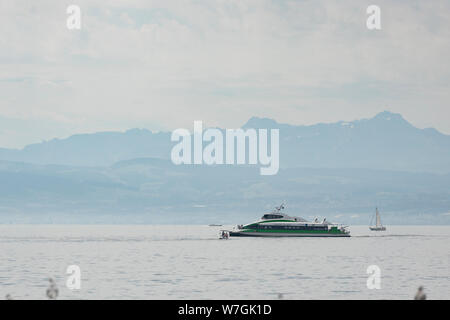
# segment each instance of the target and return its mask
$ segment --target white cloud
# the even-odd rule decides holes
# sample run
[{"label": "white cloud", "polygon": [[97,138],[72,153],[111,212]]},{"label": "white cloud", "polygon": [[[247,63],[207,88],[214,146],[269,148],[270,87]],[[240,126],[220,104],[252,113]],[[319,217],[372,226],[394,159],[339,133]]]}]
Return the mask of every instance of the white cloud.
[{"label": "white cloud", "polygon": [[370,31],[365,28],[366,4],[353,1],[182,1],[78,1],[82,11],[82,31],[69,31],[65,26],[65,3],[48,0],[37,2],[31,1],[3,1],[0,9],[0,28],[7,31],[0,39],[0,115],[19,118],[57,117],[70,120],[72,132],[116,129],[151,124],[168,129],[191,126],[194,119],[203,119],[208,125],[238,126],[254,115],[271,117],[291,123],[308,123],[344,120],[370,116],[385,109],[400,113],[420,127],[433,126],[450,134],[449,89],[450,67],[446,60],[450,53],[450,3],[443,1],[424,2],[419,0],[406,2],[378,1],[382,14],[382,31]]}]

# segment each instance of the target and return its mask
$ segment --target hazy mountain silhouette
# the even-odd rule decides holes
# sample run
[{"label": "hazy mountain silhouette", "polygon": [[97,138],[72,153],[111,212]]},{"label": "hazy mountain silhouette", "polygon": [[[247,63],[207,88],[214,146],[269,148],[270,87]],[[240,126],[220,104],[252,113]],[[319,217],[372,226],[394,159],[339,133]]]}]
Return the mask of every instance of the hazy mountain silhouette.
[{"label": "hazy mountain silhouette", "polygon": [[[280,128],[280,162],[282,168],[303,167],[351,168],[384,169],[410,171],[450,172],[450,136],[441,133],[434,129],[417,129],[399,115],[385,111],[372,118],[348,122],[324,123],[307,126],[298,126],[278,123],[271,119],[253,117],[242,128]],[[146,157],[169,159],[172,145],[169,132],[154,133],[145,129],[134,129],[124,132],[105,132],[75,135],[65,139],[56,139],[41,143],[30,145],[21,150],[0,149],[0,160],[19,161],[37,164],[54,164],[78,166],[108,166],[120,161]]]},{"label": "hazy mountain silhouette", "polygon": [[360,168],[383,169],[411,171],[450,172],[450,136],[441,133],[434,129],[420,129],[416,128],[406,121],[400,114],[396,114],[385,111],[370,119],[366,119],[349,122],[341,122],[326,124],[319,124],[308,126],[295,126],[284,124],[278,124],[270,119],[251,118],[243,128],[280,128],[280,161],[283,167],[317,167],[340,168]]},{"label": "hazy mountain silhouette", "polygon": [[259,166],[202,165],[174,165],[169,158],[172,145],[169,133],[153,133],[149,130],[135,129],[124,132],[107,132],[77,135],[28,146],[21,150],[0,149],[0,223],[177,223],[242,223],[259,216],[265,210],[285,200],[288,204],[288,213],[308,217],[327,216],[331,219],[350,224],[367,223],[376,205],[382,210],[384,223],[450,224],[450,137],[432,129],[417,129],[397,114],[383,112],[370,119],[305,126],[280,124],[271,119],[251,118],[242,128],[280,128],[280,156],[281,168],[276,176],[263,176],[259,174]]},{"label": "hazy mountain silhouette", "polygon": [[38,165],[0,161],[0,223],[173,223],[240,223],[253,220],[283,201],[287,202],[287,213],[310,218],[317,216],[327,217],[331,220],[352,224],[368,224],[376,205],[383,211],[383,221],[388,224],[450,224],[450,199],[448,195],[450,188],[450,174],[415,173],[361,169],[319,169],[297,168],[282,169],[275,176],[260,176],[258,168],[247,166],[203,166],[185,165],[177,166],[166,160],[146,158],[120,162],[110,167],[74,167],[54,165]]},{"label": "hazy mountain silhouette", "polygon": [[168,158],[171,148],[170,133],[154,133],[145,129],[132,129],[125,132],[102,132],[90,134],[80,134],[74,135],[66,139],[56,139],[26,146],[23,150],[0,149],[0,160],[15,161],[19,161],[37,164],[54,164],[80,166],[100,166],[111,165],[116,162],[136,158],[145,157]]}]

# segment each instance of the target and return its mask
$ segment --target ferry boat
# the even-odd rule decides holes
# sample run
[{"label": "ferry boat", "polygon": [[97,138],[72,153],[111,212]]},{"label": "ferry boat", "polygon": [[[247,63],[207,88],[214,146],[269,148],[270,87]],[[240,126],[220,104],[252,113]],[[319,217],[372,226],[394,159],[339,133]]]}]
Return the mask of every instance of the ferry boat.
[{"label": "ferry boat", "polygon": [[252,223],[244,225],[239,225],[229,232],[230,237],[247,237],[251,236],[256,237],[350,237],[350,232],[346,228],[348,227],[328,222],[325,218],[320,222],[316,219],[312,223],[300,217],[292,217],[282,213],[284,206],[283,204],[273,211],[264,215],[258,220]]}]

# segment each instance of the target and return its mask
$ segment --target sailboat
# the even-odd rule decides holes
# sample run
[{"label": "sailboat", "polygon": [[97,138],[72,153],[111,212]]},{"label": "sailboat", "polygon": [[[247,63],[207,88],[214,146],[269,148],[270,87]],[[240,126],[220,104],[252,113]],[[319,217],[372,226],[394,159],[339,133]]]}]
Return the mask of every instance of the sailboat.
[{"label": "sailboat", "polygon": [[369,226],[370,230],[375,231],[385,231],[386,229],[386,227],[381,224],[381,219],[380,215],[378,211],[378,208],[376,208],[376,225],[374,226]]}]

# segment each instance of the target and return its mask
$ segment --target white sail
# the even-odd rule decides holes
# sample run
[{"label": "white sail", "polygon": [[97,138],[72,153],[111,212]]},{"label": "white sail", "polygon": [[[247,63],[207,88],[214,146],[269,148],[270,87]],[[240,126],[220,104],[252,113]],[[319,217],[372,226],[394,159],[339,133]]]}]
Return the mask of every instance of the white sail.
[{"label": "white sail", "polygon": [[381,224],[381,220],[380,215],[378,211],[378,209],[376,209],[376,225],[377,227],[381,227],[382,226]]}]

